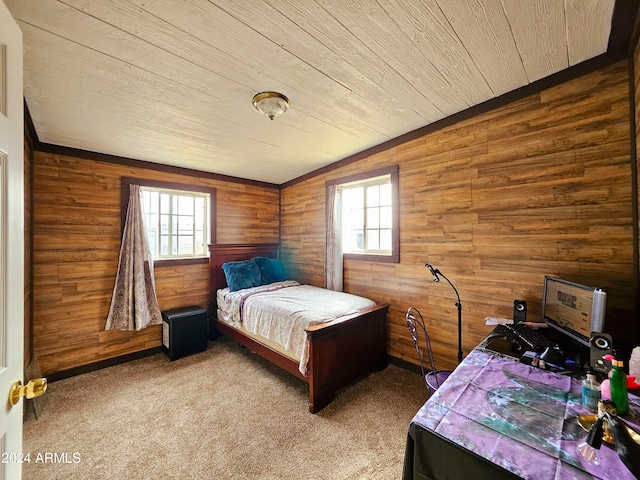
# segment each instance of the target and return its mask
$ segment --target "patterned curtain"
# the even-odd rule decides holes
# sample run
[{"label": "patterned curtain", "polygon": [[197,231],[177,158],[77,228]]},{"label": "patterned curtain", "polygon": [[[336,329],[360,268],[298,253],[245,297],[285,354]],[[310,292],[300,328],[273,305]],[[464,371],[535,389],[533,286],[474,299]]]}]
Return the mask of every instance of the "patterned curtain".
[{"label": "patterned curtain", "polygon": [[341,196],[336,185],[329,185],[327,193],[327,225],[325,279],[326,288],[332,290],[339,291],[343,291],[343,255],[342,248],[341,209]]},{"label": "patterned curtain", "polygon": [[114,290],[105,330],[140,330],[151,325],[163,323],[156,296],[153,269],[153,263],[150,253],[144,225],[144,217],[140,197],[140,187],[136,185],[130,185],[130,194]]}]

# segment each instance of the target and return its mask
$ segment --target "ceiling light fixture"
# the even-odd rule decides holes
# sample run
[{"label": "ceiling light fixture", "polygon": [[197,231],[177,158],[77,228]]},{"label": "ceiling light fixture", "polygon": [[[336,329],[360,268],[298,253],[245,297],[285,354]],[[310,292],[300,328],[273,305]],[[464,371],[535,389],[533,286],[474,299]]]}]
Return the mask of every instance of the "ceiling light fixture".
[{"label": "ceiling light fixture", "polygon": [[256,110],[272,120],[285,112],[289,106],[289,101],[286,96],[276,92],[262,92],[257,94],[253,97],[252,102]]}]

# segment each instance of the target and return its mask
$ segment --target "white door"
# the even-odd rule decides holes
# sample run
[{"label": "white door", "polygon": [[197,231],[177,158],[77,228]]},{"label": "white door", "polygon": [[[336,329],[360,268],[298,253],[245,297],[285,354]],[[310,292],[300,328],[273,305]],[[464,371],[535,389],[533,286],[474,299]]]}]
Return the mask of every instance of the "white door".
[{"label": "white door", "polygon": [[22,470],[19,462],[22,448],[22,425],[23,399],[12,408],[8,400],[11,386],[15,380],[23,381],[24,307],[24,213],[23,116],[23,102],[22,83],[23,75],[22,52],[22,34],[4,3],[0,0],[0,410],[0,480],[20,479]]}]

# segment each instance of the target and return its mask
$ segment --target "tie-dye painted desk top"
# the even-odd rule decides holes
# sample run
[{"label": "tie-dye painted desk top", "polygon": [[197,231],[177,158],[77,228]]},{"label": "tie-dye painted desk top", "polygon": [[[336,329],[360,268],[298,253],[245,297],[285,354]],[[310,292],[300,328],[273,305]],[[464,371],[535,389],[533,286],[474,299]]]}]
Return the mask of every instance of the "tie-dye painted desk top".
[{"label": "tie-dye painted desk top", "polygon": [[[474,349],[464,360],[449,379],[427,402],[415,416],[410,427],[410,437],[416,428],[427,430],[430,435],[436,434],[483,459],[521,478],[533,480],[568,479],[593,479],[614,480],[634,478],[621,461],[613,448],[604,444],[599,452],[600,465],[596,466],[582,463],[576,453],[576,446],[586,438],[586,432],[577,424],[577,415],[592,413],[581,404],[581,382],[575,379],[556,374]],[[631,413],[624,418],[636,425],[640,424],[640,402],[638,397],[630,396]],[[415,444],[411,457],[420,455],[420,446]],[[416,478],[436,478],[431,476],[416,475]],[[410,477],[407,473],[408,466],[405,461],[405,478]],[[495,478],[476,475],[472,478]]]}]

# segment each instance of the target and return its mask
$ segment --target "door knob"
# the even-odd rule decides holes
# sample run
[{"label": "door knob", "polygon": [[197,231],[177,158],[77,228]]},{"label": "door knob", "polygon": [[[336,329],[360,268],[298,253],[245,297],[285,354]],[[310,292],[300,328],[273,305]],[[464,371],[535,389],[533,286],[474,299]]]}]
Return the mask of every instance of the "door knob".
[{"label": "door knob", "polygon": [[12,405],[16,405],[21,397],[23,396],[29,399],[42,395],[47,389],[47,378],[37,378],[29,381],[27,384],[23,386],[20,380],[13,383],[10,392],[9,400]]}]

